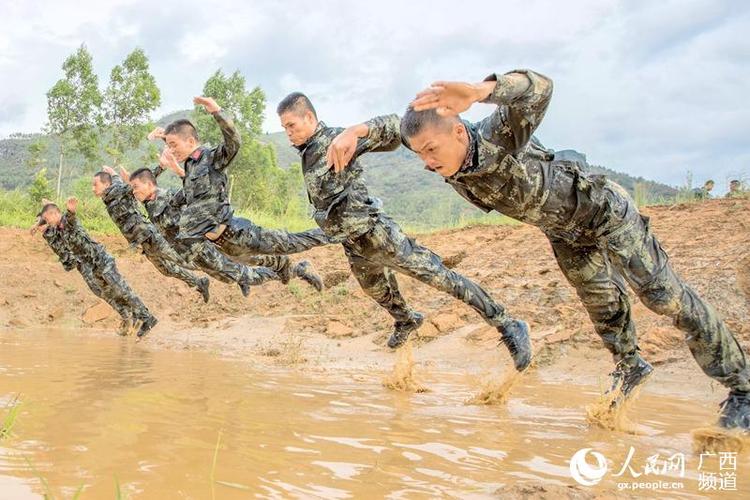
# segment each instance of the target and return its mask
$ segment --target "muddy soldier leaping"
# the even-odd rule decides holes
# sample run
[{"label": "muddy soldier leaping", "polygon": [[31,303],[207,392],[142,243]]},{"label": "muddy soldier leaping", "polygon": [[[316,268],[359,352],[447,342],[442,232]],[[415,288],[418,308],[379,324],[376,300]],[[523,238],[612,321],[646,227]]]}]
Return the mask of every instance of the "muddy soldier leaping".
[{"label": "muddy soldier leaping", "polygon": [[336,173],[325,156],[332,140],[343,129],[329,127],[319,120],[312,104],[305,95],[297,92],[285,97],[277,107],[277,113],[290,141],[301,156],[303,173],[308,196],[315,209],[314,219],[329,238],[342,243],[352,271],[364,292],[388,312],[395,321],[394,330],[388,341],[388,347],[396,348],[404,344],[411,333],[417,330],[423,322],[423,315],[409,307],[399,290],[394,271],[400,272],[453,296],[469,305],[500,333],[500,337],[511,353],[516,369],[521,371],[528,367],[532,354],[527,325],[523,321],[515,320],[476,283],[445,267],[440,257],[404,234],[396,223],[382,212],[380,200],[370,196],[362,178],[362,169],[355,157],[368,152],[381,150],[384,146],[379,139],[354,141],[352,152],[354,159],[350,168],[344,172]]},{"label": "muddy soldier leaping", "polygon": [[[532,135],[544,116],[552,94],[552,80],[533,71],[519,70],[502,75],[492,74],[481,83],[439,82],[419,93],[401,120],[395,115],[379,117],[346,130],[334,142],[331,155],[337,170],[345,169],[361,138],[381,145],[381,149],[396,149],[402,142],[420,156],[428,170],[439,173],[465,199],[488,213],[492,209],[540,228],[547,235],[562,272],[577,291],[597,331],[616,361],[612,390],[620,390],[623,396],[613,401],[618,404],[651,374],[653,368],[640,356],[625,283],[629,283],[644,304],[656,313],[673,318],[675,326],[684,332],[689,349],[704,372],[730,389],[728,398],[721,404],[720,426],[750,430],[750,374],[742,348],[715,311],[675,274],[663,249],[649,228],[648,218],[640,214],[630,196],[620,186],[605,178],[585,173],[583,164],[558,159]],[[480,101],[498,106],[490,116],[475,124],[461,119],[458,115]]]},{"label": "muddy soldier leaping", "polygon": [[56,204],[47,201],[38,216],[37,224],[32,229],[32,234],[41,229],[44,239],[57,256],[66,271],[77,269],[93,293],[107,302],[123,318],[119,333],[124,334],[132,326],[138,326],[137,337],[143,337],[156,325],[157,320],[135,294],[118,272],[114,259],[101,244],[92,239],[78,221],[76,215],[77,201],[74,197],[67,200],[67,211],[63,215]]},{"label": "muddy soldier leaping", "polygon": [[132,247],[140,248],[145,257],[150,261],[159,272],[166,276],[175,278],[182,281],[199,292],[206,303],[209,299],[209,282],[207,277],[199,277],[186,268],[188,264],[163,237],[155,226],[146,219],[139,209],[130,185],[122,180],[112,167],[104,166],[102,170],[93,176],[92,189],[94,195],[102,200],[111,218],[122,234]]},{"label": "muddy soldier leaping", "polygon": [[[166,144],[160,159],[160,167],[170,169],[182,179],[185,202],[180,215],[177,239],[188,241],[207,239],[214,243],[222,253],[240,262],[249,259],[252,266],[257,255],[283,255],[301,252],[330,242],[320,230],[315,230],[293,233],[282,230],[270,230],[256,225],[248,220],[233,216],[233,210],[228,199],[226,170],[239,151],[241,138],[231,119],[227,118],[213,98],[196,96],[194,103],[203,106],[215,119],[222,132],[224,143],[212,149],[201,146],[196,129],[190,121],[184,119],[173,122],[165,128],[163,138]],[[310,269],[309,263],[292,267],[295,273],[320,291],[323,286],[321,278]]]}]

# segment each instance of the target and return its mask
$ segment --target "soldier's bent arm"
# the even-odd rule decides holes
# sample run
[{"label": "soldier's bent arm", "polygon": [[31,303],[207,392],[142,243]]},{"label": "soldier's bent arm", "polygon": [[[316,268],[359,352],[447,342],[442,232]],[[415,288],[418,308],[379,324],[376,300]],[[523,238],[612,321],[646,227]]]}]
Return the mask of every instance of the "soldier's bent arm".
[{"label": "soldier's bent arm", "polygon": [[358,154],[363,154],[369,152],[375,152],[392,151],[396,149],[401,145],[400,128],[400,119],[398,115],[394,114],[377,116],[366,121],[363,125],[367,127],[367,134],[358,142],[357,151]]},{"label": "soldier's bent arm", "polygon": [[545,76],[530,70],[515,70],[504,75],[490,74],[484,82],[496,81],[494,87],[481,102],[494,104],[498,106],[497,110],[482,123],[482,136],[512,153],[525,146],[542,120],[550,102],[553,89],[552,80]]},{"label": "soldier's bent arm", "polygon": [[229,165],[240,149],[241,143],[241,138],[239,133],[232,120],[226,116],[222,110],[211,113],[220,128],[225,142],[217,148],[214,158],[214,167],[220,170],[225,168]]}]

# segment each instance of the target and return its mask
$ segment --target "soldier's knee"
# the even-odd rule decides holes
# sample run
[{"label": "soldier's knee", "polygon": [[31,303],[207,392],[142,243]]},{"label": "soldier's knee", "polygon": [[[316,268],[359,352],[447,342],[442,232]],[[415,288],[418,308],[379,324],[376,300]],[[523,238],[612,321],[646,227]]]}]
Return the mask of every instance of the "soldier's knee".
[{"label": "soldier's knee", "polygon": [[678,314],[681,309],[681,288],[675,284],[670,282],[658,282],[639,291],[638,295],[641,300],[649,309],[658,314],[673,317]]}]

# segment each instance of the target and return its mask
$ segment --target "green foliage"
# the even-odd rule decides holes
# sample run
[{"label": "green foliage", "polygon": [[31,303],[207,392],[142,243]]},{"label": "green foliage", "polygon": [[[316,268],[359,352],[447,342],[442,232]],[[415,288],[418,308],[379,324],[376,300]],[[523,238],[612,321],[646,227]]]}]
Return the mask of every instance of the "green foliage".
[{"label": "green foliage", "polygon": [[48,181],[46,168],[42,168],[37,174],[33,183],[29,186],[28,193],[32,203],[40,206],[43,199],[53,199],[54,193]]},{"label": "green foliage", "polygon": [[[87,166],[93,165],[99,158],[98,134],[96,128],[99,121],[99,109],[102,103],[102,96],[98,87],[98,76],[93,72],[92,58],[85,46],[81,45],[77,51],[66,59],[62,66],[65,77],[57,81],[47,94],[48,112],[48,131],[58,138],[62,157],[62,151],[71,148],[82,155]],[[58,168],[63,168],[61,163]]]},{"label": "green foliage", "polygon": [[12,400],[7,403],[4,409],[5,411],[5,415],[0,425],[0,442],[10,436],[15,425],[22,404],[20,400],[20,395],[16,395]]},{"label": "green foliage", "polygon": [[110,74],[110,82],[104,94],[102,114],[105,126],[111,134],[107,152],[113,159],[115,164],[122,164],[127,150],[136,149],[145,139],[150,127],[149,114],[161,104],[161,94],[154,78],[149,71],[148,58],[142,49],[137,48],[126,57],[122,64],[114,67]]}]

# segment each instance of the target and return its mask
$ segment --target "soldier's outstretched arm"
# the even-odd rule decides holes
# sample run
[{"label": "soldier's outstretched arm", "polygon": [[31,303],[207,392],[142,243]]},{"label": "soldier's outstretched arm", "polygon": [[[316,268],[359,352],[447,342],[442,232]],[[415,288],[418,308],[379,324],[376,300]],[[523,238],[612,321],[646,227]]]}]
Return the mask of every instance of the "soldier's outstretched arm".
[{"label": "soldier's outstretched arm", "polygon": [[223,113],[220,107],[213,98],[207,97],[194,97],[195,104],[204,106],[205,110],[213,116],[220,128],[225,142],[217,148],[214,160],[214,167],[218,169],[222,169],[228,166],[239,151],[241,144],[241,138],[239,133],[232,120]]},{"label": "soldier's outstretched arm", "polygon": [[132,193],[132,188],[127,181],[123,180],[123,179],[112,167],[108,166],[103,166],[102,170],[110,175],[112,180],[112,186],[116,191],[117,195]]},{"label": "soldier's outstretched arm", "polygon": [[393,151],[401,145],[400,128],[400,118],[395,114],[389,114],[375,117],[363,123],[346,128],[331,143],[327,152],[327,163],[329,167],[333,166],[336,172],[341,172],[355,158],[363,154],[371,152]]},{"label": "soldier's outstretched arm", "polygon": [[488,139],[510,151],[515,151],[528,142],[543,118],[551,98],[553,87],[552,80],[545,76],[530,70],[515,70],[503,75],[491,74],[483,82],[475,83],[438,81],[419,93],[411,104],[416,112],[434,108],[438,114],[445,116],[456,115],[470,108],[474,103],[479,102],[495,104],[498,108],[483,125]]}]

